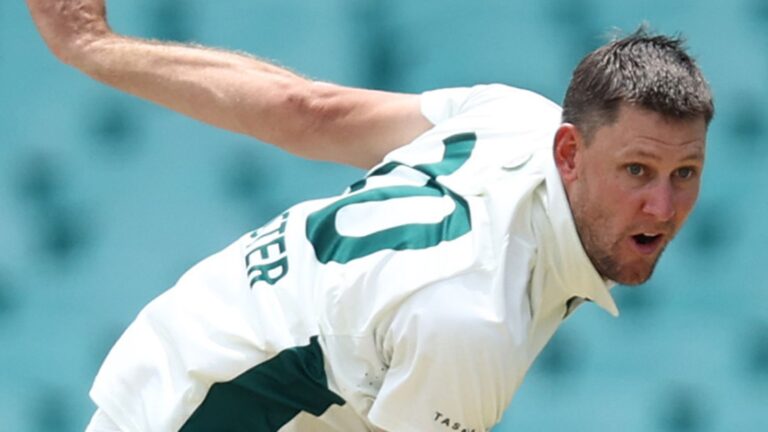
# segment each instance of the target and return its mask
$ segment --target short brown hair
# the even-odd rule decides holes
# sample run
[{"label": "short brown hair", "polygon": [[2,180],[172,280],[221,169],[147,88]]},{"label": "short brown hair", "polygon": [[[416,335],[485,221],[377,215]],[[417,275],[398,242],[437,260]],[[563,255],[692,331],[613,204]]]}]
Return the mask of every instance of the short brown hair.
[{"label": "short brown hair", "polygon": [[708,125],[714,115],[713,99],[710,88],[693,58],[686,52],[683,38],[652,34],[643,26],[629,36],[614,40],[587,55],[575,69],[563,103],[563,122],[571,123],[578,127],[588,140],[598,127],[612,124],[617,118],[619,106],[625,103],[651,110],[671,119],[689,119],[703,117]]}]

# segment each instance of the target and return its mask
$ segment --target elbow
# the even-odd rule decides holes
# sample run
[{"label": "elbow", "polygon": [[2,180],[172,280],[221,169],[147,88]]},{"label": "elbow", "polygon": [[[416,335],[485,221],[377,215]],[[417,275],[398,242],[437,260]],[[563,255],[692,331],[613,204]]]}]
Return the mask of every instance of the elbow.
[{"label": "elbow", "polygon": [[275,125],[280,135],[278,145],[290,152],[309,159],[328,160],[337,160],[336,148],[340,143],[335,141],[343,140],[343,119],[349,115],[351,109],[345,103],[339,86],[318,82],[304,81],[290,86],[284,90],[282,105],[283,119]]}]

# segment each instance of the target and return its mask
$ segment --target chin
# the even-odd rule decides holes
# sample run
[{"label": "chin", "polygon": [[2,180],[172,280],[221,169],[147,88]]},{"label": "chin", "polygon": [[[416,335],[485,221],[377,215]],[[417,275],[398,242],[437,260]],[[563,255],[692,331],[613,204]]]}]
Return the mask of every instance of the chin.
[{"label": "chin", "polygon": [[642,284],[649,280],[651,275],[647,274],[648,275],[640,275],[623,278],[618,279],[613,281],[620,284],[628,286],[637,286]]},{"label": "chin", "polygon": [[609,278],[613,281],[624,285],[633,286],[642,284],[649,280],[653,273],[655,262],[650,266],[646,263],[636,266],[636,268],[632,268],[632,266],[627,266],[619,271],[615,278]]},{"label": "chin", "polygon": [[651,277],[657,260],[650,262],[642,260],[628,260],[623,262],[615,256],[603,255],[600,259],[592,260],[594,266],[597,271],[603,278],[619,284],[632,286],[641,284],[647,281]]},{"label": "chin", "polygon": [[632,248],[627,249],[625,244],[618,242],[608,247],[600,247],[599,242],[594,241],[585,243],[585,251],[594,267],[603,278],[619,284],[631,286],[641,285],[650,279],[664,250],[664,245],[658,248],[655,254],[640,255]]}]

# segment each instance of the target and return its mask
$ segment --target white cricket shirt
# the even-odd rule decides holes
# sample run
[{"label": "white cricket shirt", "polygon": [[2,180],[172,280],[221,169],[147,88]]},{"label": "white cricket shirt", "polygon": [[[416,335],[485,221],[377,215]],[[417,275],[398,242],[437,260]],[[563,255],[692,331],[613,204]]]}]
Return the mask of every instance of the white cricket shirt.
[{"label": "white cricket shirt", "polygon": [[590,299],[616,316],[617,312],[606,283],[594,269],[581,246],[552,155],[553,137],[560,123],[560,107],[535,93],[499,85],[431,91],[422,96],[422,112],[436,126],[405,147],[395,150],[342,196],[298,204],[271,222],[190,269],[174,287],[146,306],[113,348],[94,382],[91,397],[116,425],[126,431],[216,430],[345,431],[385,430],[393,432],[486,431],[498,422],[531,364],[568,312],[565,304],[572,298]]}]

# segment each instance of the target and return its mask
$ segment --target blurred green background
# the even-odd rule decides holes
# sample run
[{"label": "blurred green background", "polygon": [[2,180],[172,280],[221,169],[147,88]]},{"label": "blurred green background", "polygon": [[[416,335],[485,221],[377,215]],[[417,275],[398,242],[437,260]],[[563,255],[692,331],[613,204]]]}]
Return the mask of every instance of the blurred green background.
[{"label": "blurred green background", "polygon": [[[652,281],[643,287],[614,290],[623,316],[617,321],[590,304],[568,319],[535,366],[496,431],[768,431],[768,116],[768,0],[695,0],[620,2],[604,0],[477,1],[271,0],[137,0],[132,2],[112,0],[108,5],[113,28],[132,35],[186,41],[251,52],[318,79],[353,85],[412,92],[495,81],[533,89],[560,103],[573,67],[586,52],[602,44],[615,27],[629,32],[645,21],[660,32],[683,33],[714,89],[718,112],[710,131],[704,187],[698,207],[677,241],[669,248]],[[36,33],[21,0],[0,2],[0,355],[0,431],[81,431],[94,408],[86,394],[106,351],[143,305],[173,284],[187,268],[299,200],[336,194],[362,173],[357,170],[301,160],[244,137],[220,131],[106,88],[54,60]]]}]

